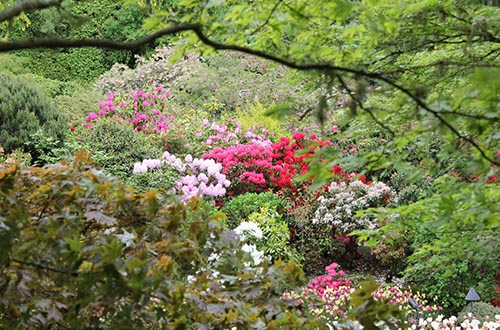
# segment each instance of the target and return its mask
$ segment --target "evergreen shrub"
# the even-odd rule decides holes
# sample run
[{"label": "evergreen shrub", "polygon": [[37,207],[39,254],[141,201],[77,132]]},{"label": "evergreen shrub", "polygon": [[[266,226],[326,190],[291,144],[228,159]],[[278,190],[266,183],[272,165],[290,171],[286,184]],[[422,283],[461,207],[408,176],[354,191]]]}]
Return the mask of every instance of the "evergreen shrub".
[{"label": "evergreen shrub", "polygon": [[84,142],[87,147],[94,155],[95,164],[101,167],[108,173],[122,177],[126,177],[132,173],[134,163],[142,161],[145,158],[153,158],[161,154],[161,150],[151,145],[146,136],[136,133],[132,127],[109,120],[102,120],[95,123],[93,129],[89,130],[84,138]]},{"label": "evergreen shrub", "polygon": [[58,145],[62,145],[65,137],[65,132],[67,128],[65,116],[59,112],[55,105],[51,103],[47,97],[36,88],[21,78],[11,75],[6,75],[0,74],[0,144],[8,154],[15,149],[21,149],[26,152],[30,153],[35,162],[40,154],[44,150],[38,150],[30,143],[34,133],[40,130],[45,137],[50,138]]}]

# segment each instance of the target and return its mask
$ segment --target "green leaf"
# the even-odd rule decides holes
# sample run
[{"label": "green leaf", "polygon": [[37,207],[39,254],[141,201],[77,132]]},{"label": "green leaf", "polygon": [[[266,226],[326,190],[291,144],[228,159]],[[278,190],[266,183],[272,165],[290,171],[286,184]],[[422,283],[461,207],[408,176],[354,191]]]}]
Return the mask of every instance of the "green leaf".
[{"label": "green leaf", "polygon": [[290,115],[293,111],[292,108],[287,105],[283,104],[270,109],[264,112],[264,115],[277,119],[281,119],[286,116]]}]

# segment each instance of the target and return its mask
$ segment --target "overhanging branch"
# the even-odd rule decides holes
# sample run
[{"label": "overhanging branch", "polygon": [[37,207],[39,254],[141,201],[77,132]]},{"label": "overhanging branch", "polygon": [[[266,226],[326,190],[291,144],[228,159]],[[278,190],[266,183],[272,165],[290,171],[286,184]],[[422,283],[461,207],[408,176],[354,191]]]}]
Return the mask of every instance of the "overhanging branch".
[{"label": "overhanging branch", "polygon": [[293,69],[304,71],[316,71],[337,73],[340,72],[352,74],[383,82],[402,92],[410,98],[417,106],[430,113],[442,124],[446,127],[456,136],[463,141],[470,143],[481,155],[485,159],[495,165],[500,165],[500,162],[494,160],[486,155],[485,151],[480,147],[478,143],[471,138],[463,135],[453,126],[443,118],[439,111],[434,110],[407,88],[395,82],[381,73],[367,71],[359,69],[332,65],[328,63],[298,63],[261,51],[242,46],[220,43],[209,38],[203,31],[202,25],[185,23],[186,24],[176,24],[169,28],[163,29],[144,37],[128,42],[118,42],[110,40],[92,39],[72,40],[52,38],[29,39],[5,42],[0,42],[0,52],[10,51],[23,49],[44,48],[74,48],[91,47],[104,48],[118,50],[133,50],[138,49],[153,42],[157,39],[164,36],[181,32],[192,31],[197,35],[201,42],[218,50],[230,50],[244,53],[266,59]]},{"label": "overhanging branch", "polygon": [[12,6],[8,7],[0,12],[0,22],[2,22],[15,18],[23,12],[27,12],[42,9],[60,5],[63,0],[21,0]]},{"label": "overhanging branch", "polygon": [[183,24],[181,25],[173,25],[172,27],[160,30],[144,37],[128,42],[121,42],[103,39],[71,39],[49,38],[36,38],[10,41],[6,42],[0,42],[0,52],[6,52],[24,49],[47,48],[82,48],[89,47],[102,48],[116,50],[136,50],[144,46],[152,43],[161,37],[185,31],[193,30],[196,28],[201,28],[196,24]]}]

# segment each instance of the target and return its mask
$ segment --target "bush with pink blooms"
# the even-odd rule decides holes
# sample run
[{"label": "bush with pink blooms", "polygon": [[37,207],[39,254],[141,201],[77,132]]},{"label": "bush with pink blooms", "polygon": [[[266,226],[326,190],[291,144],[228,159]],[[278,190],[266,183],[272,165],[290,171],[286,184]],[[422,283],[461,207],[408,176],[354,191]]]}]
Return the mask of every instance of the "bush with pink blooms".
[{"label": "bush with pink blooms", "polygon": [[283,136],[276,144],[262,139],[255,139],[252,134],[250,143],[232,145],[225,148],[215,148],[202,156],[207,159],[213,159],[222,164],[224,173],[233,178],[233,184],[231,188],[231,195],[235,196],[243,193],[252,192],[274,191],[279,192],[283,189],[302,184],[293,182],[298,175],[307,173],[309,167],[306,159],[311,156],[316,148],[322,148],[330,144],[322,141],[311,135],[308,139],[302,133],[295,133],[291,140]]},{"label": "bush with pink blooms", "polygon": [[[314,310],[316,314],[328,319],[336,321],[347,320],[350,309],[349,304],[350,295],[355,291],[356,287],[351,280],[348,280],[344,272],[337,263],[333,263],[325,268],[326,274],[312,278],[308,283],[302,294],[298,296],[294,296],[299,302],[303,299],[313,301],[318,298],[320,302]],[[431,316],[436,313],[442,310],[441,306],[429,303],[423,296],[410,290],[404,289],[398,287],[381,284],[378,289],[373,294],[374,300],[382,303],[386,303],[400,306],[400,309],[405,310],[410,315],[414,312],[408,303],[409,296],[418,301],[421,315]]]},{"label": "bush with pink blooms", "polygon": [[112,118],[117,121],[126,125],[130,125],[137,131],[141,131],[145,133],[159,133],[168,131],[174,117],[166,112],[168,108],[168,99],[170,96],[170,92],[166,91],[163,86],[157,86],[152,93],[140,90],[134,91],[123,97],[118,96],[113,93],[109,93],[106,100],[100,101],[98,105],[99,109],[97,113],[93,112],[89,112],[85,120],[86,121],[85,128],[91,128],[93,122],[102,118]]}]

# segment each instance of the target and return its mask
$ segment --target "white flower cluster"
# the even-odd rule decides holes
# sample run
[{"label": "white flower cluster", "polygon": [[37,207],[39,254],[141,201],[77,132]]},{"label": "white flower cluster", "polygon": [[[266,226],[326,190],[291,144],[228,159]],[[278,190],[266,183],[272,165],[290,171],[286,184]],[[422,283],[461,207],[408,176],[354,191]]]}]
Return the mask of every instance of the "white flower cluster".
[{"label": "white flower cluster", "polygon": [[233,230],[240,236],[241,240],[245,240],[249,237],[246,235],[250,234],[250,236],[255,238],[260,239],[264,236],[263,235],[262,231],[256,223],[252,222],[242,222],[238,227]]},{"label": "white flower cluster", "polygon": [[325,195],[318,198],[319,204],[312,222],[328,224],[335,226],[341,232],[348,232],[357,229],[375,229],[376,223],[368,216],[362,217],[356,217],[355,212],[361,210],[382,205],[386,199],[392,195],[390,187],[381,182],[366,184],[361,181],[357,180],[348,183],[344,182],[332,182],[329,186],[327,193]]},{"label": "white flower cluster", "polygon": [[[242,242],[248,242],[248,240],[252,238],[257,239],[261,239],[263,236],[262,230],[258,226],[256,223],[250,222],[242,222],[238,227],[233,230],[239,235]],[[249,244],[247,243],[242,246],[242,250],[250,255],[253,261],[253,265],[256,266],[262,262],[264,258],[264,253],[258,250],[254,244]],[[250,266],[249,264],[245,266]]]},{"label": "white flower cluster", "polygon": [[474,317],[469,313],[468,317],[464,317],[464,319],[461,323],[454,315],[447,319],[442,315],[440,315],[434,319],[430,317],[425,319],[420,318],[418,324],[413,324],[411,329],[420,329],[424,330],[428,329],[439,330],[454,330],[452,329],[461,330],[478,330],[482,329],[487,330],[493,330],[500,329],[500,315],[496,315],[494,319],[489,319],[482,323]]}]

